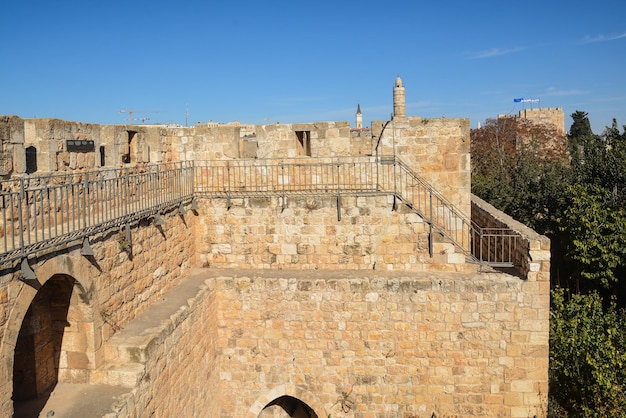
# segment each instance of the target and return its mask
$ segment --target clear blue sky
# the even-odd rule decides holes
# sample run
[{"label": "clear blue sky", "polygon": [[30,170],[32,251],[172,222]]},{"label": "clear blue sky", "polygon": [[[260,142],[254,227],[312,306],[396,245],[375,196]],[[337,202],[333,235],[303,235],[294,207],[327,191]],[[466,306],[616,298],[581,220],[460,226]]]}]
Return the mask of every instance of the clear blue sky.
[{"label": "clear blue sky", "polygon": [[135,109],[134,116],[148,118],[150,123],[186,123],[186,108],[190,125],[200,121],[256,123],[334,121],[354,122],[356,107],[360,103],[365,123],[388,119],[392,111],[392,90],[395,78],[400,74],[406,88],[407,114],[425,117],[469,117],[472,127],[502,113],[517,113],[523,105],[514,103],[513,98],[540,98],[540,107],[564,107],[567,130],[571,124],[570,114],[577,110],[588,111],[594,132],[599,133],[616,118],[620,127],[626,123],[626,4],[623,0],[571,1],[384,1],[323,0],[313,1],[159,0],[113,1],[24,0],[4,2],[0,12],[0,114],[27,117],[48,117],[103,124],[126,123],[129,115],[118,110]]}]

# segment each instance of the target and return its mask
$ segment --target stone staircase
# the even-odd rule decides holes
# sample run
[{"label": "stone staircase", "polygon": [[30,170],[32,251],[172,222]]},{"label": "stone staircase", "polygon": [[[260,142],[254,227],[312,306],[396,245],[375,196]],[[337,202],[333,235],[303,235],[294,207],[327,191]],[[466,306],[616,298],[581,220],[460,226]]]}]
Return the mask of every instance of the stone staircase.
[{"label": "stone staircase", "polygon": [[207,277],[199,270],[194,270],[176,286],[119,330],[104,345],[104,361],[101,367],[91,373],[91,384],[101,384],[134,388],[139,384],[146,374],[146,362],[154,356],[155,350],[163,347],[163,342],[171,333],[174,328],[187,317],[189,303],[198,294]]}]

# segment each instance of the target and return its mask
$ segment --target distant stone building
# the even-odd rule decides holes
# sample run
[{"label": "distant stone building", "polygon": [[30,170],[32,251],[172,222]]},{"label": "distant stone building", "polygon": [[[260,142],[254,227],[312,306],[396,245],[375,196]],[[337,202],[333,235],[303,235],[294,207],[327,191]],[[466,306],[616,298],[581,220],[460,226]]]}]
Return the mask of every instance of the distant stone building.
[{"label": "distant stone building", "polygon": [[[554,126],[560,133],[565,134],[565,120],[562,106],[554,108],[533,108],[520,110],[516,117],[522,119],[530,120],[534,123],[537,123]],[[498,118],[511,117],[510,115],[499,115]]]}]

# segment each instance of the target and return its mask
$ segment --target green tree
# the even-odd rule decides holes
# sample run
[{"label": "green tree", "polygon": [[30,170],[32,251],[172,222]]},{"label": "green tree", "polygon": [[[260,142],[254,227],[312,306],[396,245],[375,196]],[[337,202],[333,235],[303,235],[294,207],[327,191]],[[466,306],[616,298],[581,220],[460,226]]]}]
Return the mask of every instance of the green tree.
[{"label": "green tree", "polygon": [[472,177],[472,192],[520,221],[544,234],[553,234],[556,230],[556,222],[564,201],[563,184],[569,184],[569,165],[566,152],[566,141],[563,135],[550,125],[534,124],[526,119],[512,118],[489,119],[484,127],[471,131]]},{"label": "green tree", "polygon": [[602,136],[603,142],[605,146],[603,155],[604,171],[602,178],[603,186],[611,192],[616,200],[623,201],[626,197],[626,126],[622,126],[624,132],[620,133],[618,127],[616,119],[613,119],[612,126],[606,128]]},{"label": "green tree", "polygon": [[571,114],[573,122],[570,128],[568,137],[571,139],[589,138],[594,136],[588,116],[588,112],[578,111],[578,110]]},{"label": "green tree", "polygon": [[605,310],[600,296],[596,293],[575,295],[567,302],[563,288],[552,291],[552,304],[550,326],[550,403],[549,416],[576,417],[626,417],[626,333],[626,312],[618,309],[612,301]]},{"label": "green tree", "polygon": [[[600,186],[592,184],[575,184],[567,189],[567,207],[563,212],[562,217],[558,220],[562,243],[571,274],[576,283],[576,289],[580,289],[580,279],[592,282],[592,287],[603,287],[607,289],[616,284],[620,278],[621,273],[626,265],[626,209],[612,205],[612,196],[610,192]],[[589,284],[582,283],[588,288]]]},{"label": "green tree", "polygon": [[590,122],[588,118],[588,112],[578,111],[571,114],[573,121],[567,136],[570,154],[575,165],[580,160],[584,146],[595,137],[594,133],[592,131]]}]

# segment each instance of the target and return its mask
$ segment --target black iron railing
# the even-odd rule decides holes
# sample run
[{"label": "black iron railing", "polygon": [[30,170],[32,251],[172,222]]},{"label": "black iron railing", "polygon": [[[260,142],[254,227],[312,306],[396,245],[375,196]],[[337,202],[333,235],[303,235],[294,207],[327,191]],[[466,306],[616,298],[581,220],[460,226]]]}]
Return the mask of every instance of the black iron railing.
[{"label": "black iron railing", "polygon": [[39,251],[50,249],[85,238],[91,235],[135,222],[158,214],[193,198],[193,163],[178,163],[110,170],[104,170],[79,173],[24,177],[1,182],[0,203],[0,264],[26,257]]},{"label": "black iron railing", "polygon": [[511,266],[519,235],[509,229],[495,230],[480,228],[405,164],[394,156],[373,157],[310,158],[201,161],[176,163],[58,175],[17,178],[0,183],[0,264],[25,258],[34,253],[87,238],[93,234],[128,225],[140,219],[155,217],[168,210],[189,203],[195,198],[231,198],[273,196],[280,197],[284,206],[288,195],[331,195],[337,197],[339,217],[342,195],[394,195],[394,205],[403,203],[420,215],[431,229],[429,237],[438,232],[473,260],[501,266]]}]

